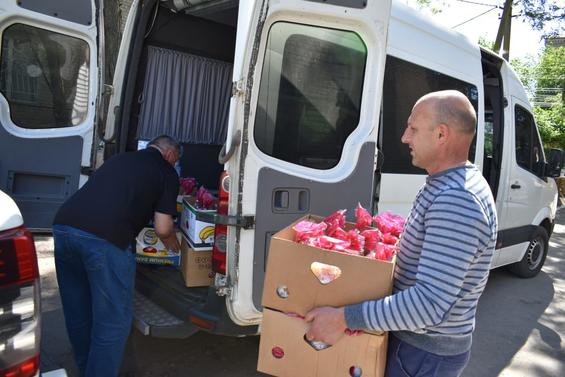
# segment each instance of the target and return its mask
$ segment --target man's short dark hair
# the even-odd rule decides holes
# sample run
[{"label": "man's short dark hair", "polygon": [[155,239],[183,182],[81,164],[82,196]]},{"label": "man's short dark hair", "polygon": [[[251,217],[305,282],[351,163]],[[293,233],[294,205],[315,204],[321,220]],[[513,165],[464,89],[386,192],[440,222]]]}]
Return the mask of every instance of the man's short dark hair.
[{"label": "man's short dark hair", "polygon": [[151,140],[147,145],[147,147],[154,146],[163,151],[171,149],[175,151],[180,155],[181,153],[181,147],[179,143],[173,138],[167,135],[160,135]]}]

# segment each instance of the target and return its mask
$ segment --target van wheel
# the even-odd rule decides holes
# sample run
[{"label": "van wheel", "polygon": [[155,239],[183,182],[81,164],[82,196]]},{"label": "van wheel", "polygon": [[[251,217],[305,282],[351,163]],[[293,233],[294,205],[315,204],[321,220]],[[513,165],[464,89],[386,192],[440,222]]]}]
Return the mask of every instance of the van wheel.
[{"label": "van wheel", "polygon": [[520,278],[532,278],[538,274],[543,266],[548,252],[548,241],[549,239],[547,231],[542,227],[538,227],[536,231],[533,234],[525,254],[521,261],[513,264],[509,266],[509,270]]}]

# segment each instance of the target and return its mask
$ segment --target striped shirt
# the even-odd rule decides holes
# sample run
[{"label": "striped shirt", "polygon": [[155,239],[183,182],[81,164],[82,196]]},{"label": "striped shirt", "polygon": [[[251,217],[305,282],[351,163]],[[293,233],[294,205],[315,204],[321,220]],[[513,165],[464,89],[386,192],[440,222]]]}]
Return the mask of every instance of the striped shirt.
[{"label": "striped shirt", "polygon": [[470,349],[478,300],[486,285],[497,236],[497,220],[495,203],[489,185],[475,165],[467,164],[428,177],[426,183],[419,191],[407,220],[400,243],[394,278],[394,294],[385,298],[345,307],[345,317],[349,328],[377,331],[393,331],[398,338],[426,351],[442,355],[453,355],[462,353]]}]

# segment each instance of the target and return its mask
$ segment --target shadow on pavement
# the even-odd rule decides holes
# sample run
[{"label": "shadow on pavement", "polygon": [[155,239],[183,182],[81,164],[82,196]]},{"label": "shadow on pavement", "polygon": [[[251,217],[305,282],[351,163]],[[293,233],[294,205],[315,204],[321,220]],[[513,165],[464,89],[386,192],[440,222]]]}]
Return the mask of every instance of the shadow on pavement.
[{"label": "shadow on pavement", "polygon": [[[560,335],[555,329],[565,329],[565,313],[559,306],[563,292],[555,287],[563,287],[565,272],[565,249],[558,247],[565,244],[565,227],[561,225],[556,228],[550,240],[550,248],[544,268],[537,276],[531,279],[521,279],[501,268],[492,271],[486,288],[479,302],[471,359],[462,377],[479,377],[498,376],[513,360],[529,341],[529,346],[521,358],[527,357],[528,361],[517,363],[527,365],[527,369],[520,372],[520,376],[556,377],[549,364],[565,366],[565,352]],[[563,223],[564,212],[558,222]],[[515,374],[508,372],[507,376]]]}]

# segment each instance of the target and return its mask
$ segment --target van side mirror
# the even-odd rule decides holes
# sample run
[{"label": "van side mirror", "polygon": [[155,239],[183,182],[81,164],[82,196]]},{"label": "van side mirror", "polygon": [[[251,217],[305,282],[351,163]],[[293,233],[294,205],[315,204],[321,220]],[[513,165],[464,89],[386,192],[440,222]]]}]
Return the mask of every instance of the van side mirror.
[{"label": "van side mirror", "polygon": [[548,161],[546,165],[545,171],[545,175],[549,177],[559,177],[561,173],[563,166],[565,155],[564,151],[560,149],[550,149],[549,152]]}]

